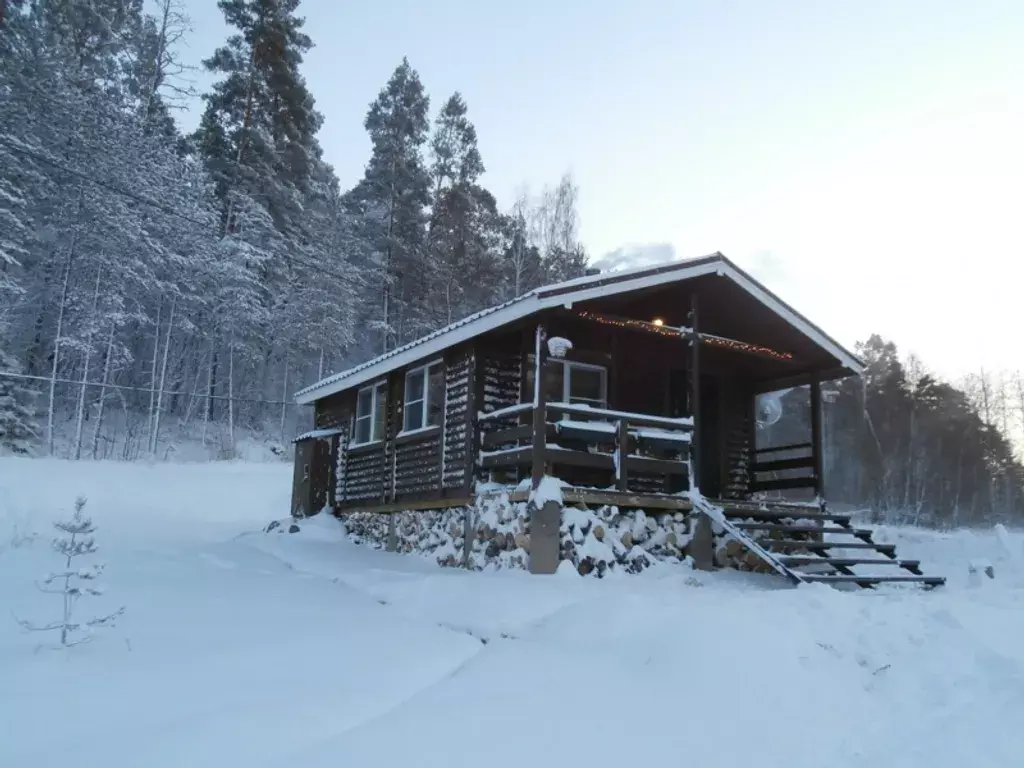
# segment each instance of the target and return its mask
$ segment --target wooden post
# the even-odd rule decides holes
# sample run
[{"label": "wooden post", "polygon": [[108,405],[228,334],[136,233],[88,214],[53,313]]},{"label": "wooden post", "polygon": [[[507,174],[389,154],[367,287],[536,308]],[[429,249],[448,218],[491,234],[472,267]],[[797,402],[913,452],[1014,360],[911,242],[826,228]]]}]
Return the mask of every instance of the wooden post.
[{"label": "wooden post", "polygon": [[749,430],[747,481],[747,497],[751,496],[756,490],[757,473],[755,469],[757,462],[757,438],[758,434],[757,419],[757,394],[748,394],[747,399],[748,417],[750,425]]},{"label": "wooden post", "polygon": [[481,439],[481,424],[477,415],[484,405],[484,386],[483,361],[477,348],[478,343],[474,341],[468,357],[469,372],[466,419],[466,426],[467,430],[466,441],[465,474],[464,479],[465,487],[471,497],[475,494],[475,485],[477,478]]},{"label": "wooden post", "polygon": [[627,457],[629,454],[629,440],[628,421],[625,419],[620,419],[618,423],[616,453],[616,474],[617,490],[625,492],[628,488],[628,480],[626,462]]},{"label": "wooden post", "polygon": [[689,314],[689,321],[691,329],[690,341],[691,347],[691,396],[690,401],[693,426],[691,445],[691,466],[693,475],[690,479],[690,489],[698,488],[700,475],[699,469],[700,459],[700,358],[699,351],[700,347],[698,321],[698,300],[695,292],[691,296],[691,306]]},{"label": "wooden post", "polygon": [[606,393],[609,408],[621,408],[622,404],[620,401],[620,366],[621,348],[620,335],[617,327],[613,325],[610,331],[611,337],[610,341],[611,351],[611,358],[609,362],[609,373],[608,390]]},{"label": "wooden post", "polygon": [[810,384],[811,434],[813,469],[815,482],[814,487],[816,496],[819,500],[824,498],[824,460],[822,441],[822,397],[819,377],[814,375]]},{"label": "wooden post", "polygon": [[538,490],[545,471],[546,417],[546,394],[542,383],[542,378],[545,355],[545,347],[546,335],[544,324],[540,323],[535,330],[534,365],[533,417],[531,486],[534,493]]}]

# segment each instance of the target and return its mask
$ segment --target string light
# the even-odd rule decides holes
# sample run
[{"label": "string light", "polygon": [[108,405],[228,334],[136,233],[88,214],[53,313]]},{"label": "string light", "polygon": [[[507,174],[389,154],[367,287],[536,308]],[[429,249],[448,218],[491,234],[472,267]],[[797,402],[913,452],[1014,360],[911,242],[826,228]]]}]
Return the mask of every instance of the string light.
[{"label": "string light", "polygon": [[768,347],[712,335],[701,333],[698,336],[702,342],[721,347],[770,356],[776,359],[790,361],[794,359],[791,353],[777,351]]},{"label": "string light", "polygon": [[691,331],[687,328],[674,328],[669,326],[659,325],[651,322],[626,318],[615,318],[583,310],[576,310],[575,314],[585,319],[611,326],[646,331],[669,337],[677,338],[690,335]]},{"label": "string light", "polygon": [[764,355],[783,361],[791,361],[795,358],[791,353],[778,351],[766,346],[749,343],[705,333],[695,333],[691,328],[666,326],[660,318],[650,321],[613,317],[584,310],[576,310],[575,314],[583,319],[614,327],[645,331],[668,337],[679,338],[696,338],[701,342],[726,349]]}]

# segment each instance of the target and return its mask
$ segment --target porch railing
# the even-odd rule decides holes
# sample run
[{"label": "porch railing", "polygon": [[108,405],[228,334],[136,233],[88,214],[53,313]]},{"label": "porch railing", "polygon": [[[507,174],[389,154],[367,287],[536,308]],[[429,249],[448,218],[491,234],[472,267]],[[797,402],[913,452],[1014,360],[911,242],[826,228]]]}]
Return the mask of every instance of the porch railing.
[{"label": "porch railing", "polygon": [[548,402],[540,407],[541,419],[532,403],[516,405],[478,416],[480,453],[479,466],[485,470],[518,470],[524,467],[559,465],[559,476],[571,482],[573,475],[591,480],[580,484],[602,487],[599,478],[612,479],[606,486],[622,491],[673,492],[690,487],[690,447],[693,430],[692,419],[664,417],[599,408],[563,402]]},{"label": "porch railing", "polygon": [[818,482],[815,472],[814,445],[810,442],[800,443],[754,449],[755,460],[752,466],[751,490],[756,491],[775,491],[817,488]]}]

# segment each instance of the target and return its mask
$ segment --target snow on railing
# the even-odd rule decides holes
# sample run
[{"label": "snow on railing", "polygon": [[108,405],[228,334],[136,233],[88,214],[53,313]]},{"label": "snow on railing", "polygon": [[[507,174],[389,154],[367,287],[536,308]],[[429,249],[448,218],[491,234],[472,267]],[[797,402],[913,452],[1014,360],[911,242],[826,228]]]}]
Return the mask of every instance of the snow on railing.
[{"label": "snow on railing", "polygon": [[672,429],[693,428],[693,417],[665,417],[648,414],[593,407],[587,404],[559,402],[550,402],[546,404],[547,410],[568,414],[583,415],[614,420],[624,420],[647,426],[661,426]]}]

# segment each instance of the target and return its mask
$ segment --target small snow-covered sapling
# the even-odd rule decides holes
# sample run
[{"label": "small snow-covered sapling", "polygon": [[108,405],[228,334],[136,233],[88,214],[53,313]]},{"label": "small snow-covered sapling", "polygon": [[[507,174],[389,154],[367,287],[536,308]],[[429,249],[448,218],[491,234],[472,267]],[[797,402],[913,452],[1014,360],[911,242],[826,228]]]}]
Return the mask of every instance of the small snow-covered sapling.
[{"label": "small snow-covered sapling", "polygon": [[64,558],[64,570],[51,573],[37,586],[43,592],[62,596],[63,608],[61,619],[47,624],[39,625],[22,620],[18,622],[28,631],[59,632],[61,647],[69,647],[90,641],[95,628],[112,625],[125,611],[125,606],[112,613],[82,621],[75,620],[74,613],[77,602],[83,596],[99,596],[103,591],[97,581],[103,570],[103,563],[77,567],[76,560],[96,553],[97,549],[93,535],[96,530],[94,523],[83,512],[86,502],[85,497],[77,497],[75,504],[75,511],[70,519],[53,523],[60,533],[51,543],[52,548]]}]

